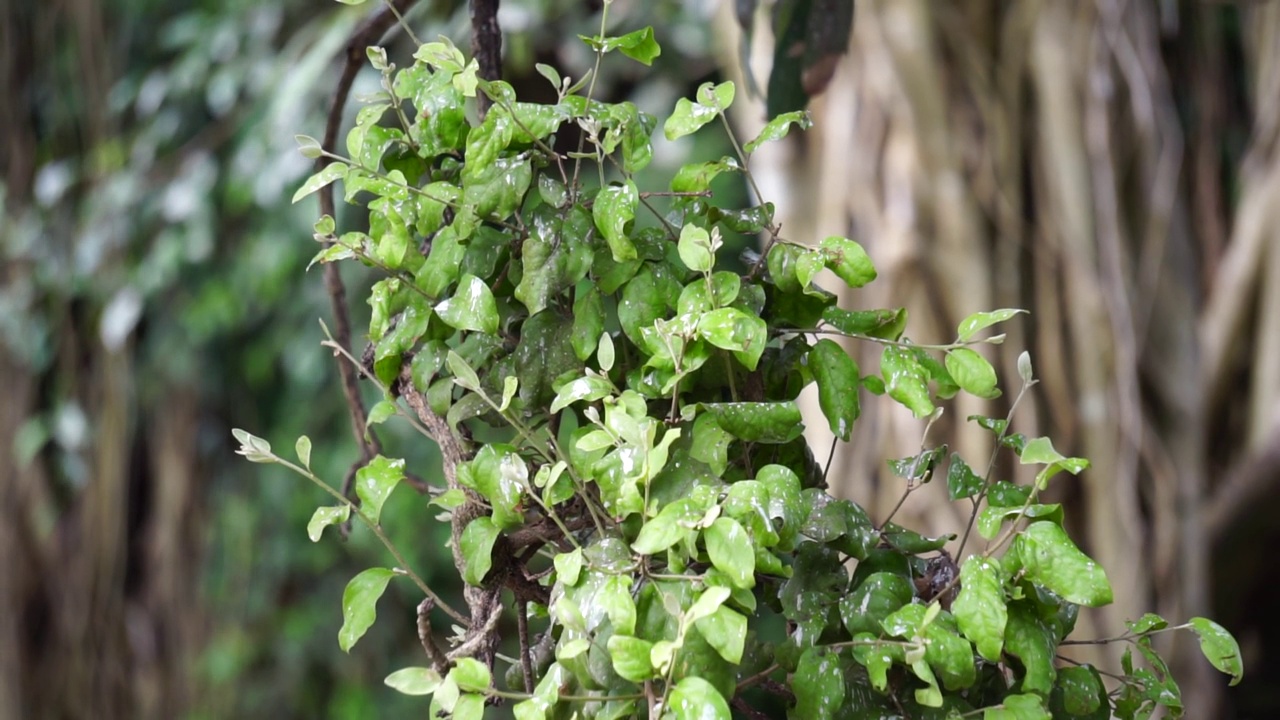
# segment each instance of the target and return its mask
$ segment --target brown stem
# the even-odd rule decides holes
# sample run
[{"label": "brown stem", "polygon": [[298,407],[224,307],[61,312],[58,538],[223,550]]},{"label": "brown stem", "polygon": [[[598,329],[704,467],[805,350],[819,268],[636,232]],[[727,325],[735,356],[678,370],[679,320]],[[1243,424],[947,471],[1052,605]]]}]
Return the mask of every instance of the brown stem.
[{"label": "brown stem", "polygon": [[[502,36],[497,17],[499,0],[471,0],[472,53],[479,66],[479,75],[482,79],[493,81],[501,78],[501,62]],[[477,93],[477,101],[482,116],[486,113],[492,102],[484,93]]]}]

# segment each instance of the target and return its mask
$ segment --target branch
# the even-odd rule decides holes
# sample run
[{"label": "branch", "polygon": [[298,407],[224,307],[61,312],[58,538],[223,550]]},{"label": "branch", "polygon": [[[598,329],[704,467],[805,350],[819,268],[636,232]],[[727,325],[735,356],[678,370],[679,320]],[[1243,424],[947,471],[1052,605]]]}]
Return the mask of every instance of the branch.
[{"label": "branch", "polygon": [[[472,53],[479,66],[479,75],[482,79],[491,81],[500,79],[502,74],[501,54],[502,48],[502,36],[497,17],[498,8],[500,0],[471,0]],[[486,113],[492,102],[485,93],[477,93],[476,98],[482,116]]]}]

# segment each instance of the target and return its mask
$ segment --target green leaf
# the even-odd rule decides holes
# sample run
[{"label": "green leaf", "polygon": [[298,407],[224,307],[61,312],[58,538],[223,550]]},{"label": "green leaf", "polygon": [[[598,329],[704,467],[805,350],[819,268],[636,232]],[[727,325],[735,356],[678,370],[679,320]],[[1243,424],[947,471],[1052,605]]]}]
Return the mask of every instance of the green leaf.
[{"label": "green leaf", "polygon": [[730,720],[731,716],[728,704],[723,696],[712,684],[700,677],[688,676],[680,680],[671,691],[667,707],[672,720]]},{"label": "green leaf", "polygon": [[550,413],[557,413],[575,402],[582,400],[593,402],[610,395],[614,390],[613,384],[605,378],[594,376],[583,376],[564,384],[560,389],[550,408]]},{"label": "green leaf", "polygon": [[1099,720],[1108,720],[1110,716],[1110,704],[1107,699],[1107,692],[1096,669],[1088,665],[1064,667],[1058,670],[1058,676],[1050,700],[1050,708],[1053,715],[1064,719]]},{"label": "green leaf", "polygon": [[850,438],[854,423],[858,418],[860,411],[858,392],[859,388],[859,370],[857,364],[840,345],[829,339],[821,339],[808,352],[807,363],[817,382],[820,408],[827,419],[832,433],[842,440],[847,442]]},{"label": "green leaf", "polygon": [[460,539],[460,547],[465,563],[463,578],[468,584],[479,586],[492,566],[492,548],[499,534],[499,530],[490,517],[480,517],[471,521],[462,532]]},{"label": "green leaf", "polygon": [[914,591],[910,581],[901,575],[885,572],[875,572],[870,575],[851,592],[840,600],[839,607],[841,618],[849,632],[853,635],[865,632],[879,637],[884,631],[882,621],[911,601]]},{"label": "green leaf", "polygon": [[584,38],[590,45],[606,52],[616,49],[620,50],[623,54],[647,66],[661,54],[661,49],[654,37],[653,27],[646,27],[616,38],[605,38],[596,45],[597,38]]},{"label": "green leaf", "polygon": [[376,603],[383,593],[389,581],[395,574],[392,570],[384,568],[370,568],[356,575],[347,585],[343,593],[342,605],[344,621],[339,633],[339,643],[342,650],[347,653],[365,633],[376,619]]},{"label": "green leaf", "polygon": [[583,563],[582,551],[580,547],[570,552],[557,554],[553,562],[558,578],[565,585],[570,587],[576,585]]},{"label": "green leaf", "polygon": [[339,179],[344,179],[347,175],[349,165],[343,162],[333,162],[318,172],[309,177],[295,193],[291,202],[294,203]]},{"label": "green leaf", "polygon": [[818,648],[808,648],[801,656],[791,682],[791,687],[797,699],[793,717],[818,720],[829,720],[835,717],[845,700],[844,680],[838,654],[825,652]]},{"label": "green leaf", "polygon": [[346,522],[350,514],[350,506],[344,504],[339,506],[322,506],[317,508],[307,526],[307,533],[312,542],[318,542],[325,527]]},{"label": "green leaf", "polygon": [[595,285],[585,289],[580,287],[576,294],[573,309],[573,327],[570,340],[576,357],[584,362],[595,352],[598,340],[604,332],[605,316],[602,293]]},{"label": "green leaf", "polygon": [[785,444],[800,436],[804,429],[799,409],[794,401],[782,402],[766,402],[710,403],[700,406],[715,416],[717,424],[724,430],[740,440],[773,444]]},{"label": "green leaf", "polygon": [[755,370],[768,339],[768,326],[762,318],[750,316],[738,308],[726,307],[704,313],[698,323],[699,335],[716,347],[735,352],[735,356],[750,370]]},{"label": "green leaf", "polygon": [[741,663],[745,644],[748,624],[745,616],[729,607],[722,605],[711,614],[697,620],[695,624],[699,632],[716,651],[727,661],[736,665]]},{"label": "green leaf", "polygon": [[999,563],[979,556],[970,556],[961,567],[960,590],[952,605],[952,611],[956,618],[960,631],[973,642],[982,657],[991,662],[999,662],[1001,654],[1008,616]]},{"label": "green leaf", "polygon": [[973,653],[973,648],[968,641],[957,634],[951,618],[945,615],[941,616],[927,626],[925,633],[926,643],[925,658],[948,691],[955,691],[970,687],[976,682],[977,674]]},{"label": "green leaf", "polygon": [[622,678],[631,682],[639,683],[653,678],[655,673],[650,659],[653,643],[642,639],[618,634],[613,634],[607,642],[608,654],[615,672]]},{"label": "green leaf", "polygon": [[455,665],[450,671],[448,676],[456,683],[461,690],[473,692],[487,692],[492,682],[490,670],[485,664],[473,658],[464,657],[457,660]]},{"label": "green leaf", "polygon": [[361,501],[361,508],[374,524],[378,524],[382,507],[386,499],[404,477],[405,460],[401,459],[388,459],[379,455],[357,471],[355,481],[355,489]]},{"label": "green leaf", "polygon": [[1063,521],[1063,512],[1060,504],[1038,504],[1007,506],[998,503],[988,495],[989,506],[982,510],[977,521],[977,528],[980,535],[988,540],[995,538],[1004,522],[1010,520],[1015,521],[1025,518],[1047,520],[1061,525]]},{"label": "green leaf", "polygon": [[1052,522],[1034,522],[1018,535],[1014,547],[1023,564],[1025,575],[1030,581],[1043,586],[1071,602],[1089,607],[1097,607],[1108,604],[1113,600],[1111,587],[1103,569],[1078,549],[1062,527]]},{"label": "green leaf", "polygon": [[801,130],[806,130],[813,126],[812,120],[807,111],[794,111],[779,115],[770,120],[755,138],[747,143],[744,147],[744,151],[748,154],[752,153],[762,144],[784,138],[788,134],[791,125],[796,124]]},{"label": "green leaf", "polygon": [[493,512],[491,520],[498,529],[508,529],[523,523],[523,516],[520,507],[525,489],[528,485],[528,467],[512,445],[495,443],[484,445],[470,464],[470,477],[476,491],[491,505]]},{"label": "green leaf", "polygon": [[523,273],[514,292],[515,298],[525,305],[531,315],[543,311],[552,299],[582,280],[591,269],[594,253],[586,239],[592,230],[591,219],[581,207],[562,213],[544,205],[538,208],[527,220],[528,234],[521,247],[521,256]]},{"label": "green leaf", "polygon": [[615,632],[626,635],[634,634],[636,621],[636,606],[631,595],[632,579],[631,575],[618,575],[614,574],[606,577],[595,597],[595,605],[607,614],[613,626]]},{"label": "green leaf", "polygon": [[472,390],[479,390],[479,379],[475,372],[461,355],[450,349],[446,356],[446,366],[457,384],[465,389]]},{"label": "green leaf", "polygon": [[728,465],[728,449],[734,438],[719,426],[714,415],[707,413],[700,413],[694,424],[690,456],[694,459],[708,464],[716,475],[722,475]]},{"label": "green leaf", "polygon": [[950,460],[947,482],[949,499],[954,500],[973,497],[982,491],[985,483],[982,477],[978,476],[960,456],[959,453],[952,453]]},{"label": "green leaf", "polygon": [[896,341],[900,339],[905,328],[907,319],[907,312],[905,308],[858,311],[849,311],[834,307],[827,307],[822,314],[822,320],[842,332]]},{"label": "green leaf", "polygon": [[709,556],[714,566],[727,574],[736,587],[749,588],[754,587],[755,556],[752,542],[742,525],[732,518],[720,517],[705,530],[703,534]]},{"label": "green leaf", "polygon": [[615,362],[615,346],[613,342],[612,337],[608,332],[602,332],[598,344],[597,361],[602,372],[607,373],[611,371]]},{"label": "green leaf", "polygon": [[1056,643],[1052,631],[1023,603],[1015,603],[1009,609],[1009,617],[1005,633],[1005,651],[1019,659],[1024,669],[1020,690],[1048,695],[1052,689],[1056,676],[1054,661]]},{"label": "green leaf", "polygon": [[1229,631],[1213,621],[1202,617],[1193,617],[1188,623],[1192,630],[1199,636],[1201,653],[1215,668],[1231,677],[1230,685],[1234,686],[1242,680],[1244,672],[1243,663],[1238,643]]},{"label": "green leaf", "polygon": [[393,672],[383,680],[386,685],[406,695],[428,695],[434,693],[443,680],[436,671],[430,668],[420,667],[407,667]]},{"label": "green leaf", "polygon": [[716,85],[704,83],[697,92],[698,103],[685,98],[679,99],[674,110],[664,123],[664,134],[668,140],[675,140],[693,133],[714,119],[731,105],[734,95],[734,86],[732,82],[726,82]]},{"label": "green leaf", "polygon": [[1052,716],[1044,708],[1042,699],[1039,695],[1026,694],[1006,696],[998,707],[988,708],[984,711],[983,720],[1052,720]]},{"label": "green leaf", "polygon": [[451,327],[460,330],[478,332],[494,336],[498,331],[499,319],[496,301],[490,288],[481,280],[473,275],[465,274],[459,280],[458,288],[453,296],[442,301],[434,307],[441,320]]},{"label": "green leaf", "polygon": [[707,230],[692,224],[687,224],[682,227],[678,243],[678,252],[681,259],[690,270],[701,273],[709,273],[714,265],[714,249],[711,237]]},{"label": "green leaf", "polygon": [[306,135],[297,134],[294,139],[298,144],[300,153],[305,157],[309,159],[315,159],[321,156],[323,151],[320,142],[316,139]]},{"label": "green leaf", "polygon": [[593,217],[595,224],[608,244],[614,261],[619,263],[637,259],[638,255],[635,246],[627,236],[625,227],[635,218],[635,209],[639,201],[639,193],[633,181],[627,180],[623,185],[612,185],[601,189],[595,199],[593,206]]},{"label": "green leaf", "polygon": [[988,399],[999,397],[1001,393],[996,387],[997,381],[995,370],[988,361],[976,352],[967,348],[957,348],[946,353],[945,366],[949,374],[961,388],[975,396]]},{"label": "green leaf", "polygon": [[852,288],[861,288],[876,278],[876,271],[869,257],[861,245],[854,241],[838,236],[829,236],[821,241],[819,245],[822,251],[826,266]]},{"label": "green leaf", "polygon": [[301,435],[297,440],[295,446],[296,453],[303,467],[310,468],[310,461],[312,446],[310,438],[305,435]]},{"label": "green leaf", "polygon": [[960,342],[967,342],[978,332],[990,326],[1007,320],[1020,313],[1025,313],[1025,310],[1017,309],[1001,309],[996,311],[975,313],[965,318],[958,326],[958,338]]},{"label": "green leaf", "polygon": [[889,346],[883,350],[881,365],[881,372],[886,384],[886,389],[890,397],[907,407],[918,418],[924,418],[933,414],[935,408],[930,398],[927,383],[928,374],[909,351],[897,347]]},{"label": "green leaf", "polygon": [[709,189],[712,181],[721,173],[741,170],[738,160],[725,156],[722,160],[685,164],[676,173],[670,184],[671,190],[675,192],[688,193],[704,192]]},{"label": "green leaf", "polygon": [[370,409],[366,422],[366,428],[370,426],[380,424],[392,417],[397,413],[397,407],[394,401],[386,400],[381,400]]},{"label": "green leaf", "polygon": [[677,523],[676,518],[671,514],[660,513],[659,515],[648,520],[641,529],[631,548],[636,552],[643,555],[652,555],[667,549],[684,537],[688,530]]},{"label": "green leaf", "polygon": [[655,320],[665,315],[668,305],[660,283],[654,272],[650,263],[645,263],[635,275],[623,288],[617,311],[619,323],[623,331],[634,344],[643,347],[641,329],[651,325]]}]

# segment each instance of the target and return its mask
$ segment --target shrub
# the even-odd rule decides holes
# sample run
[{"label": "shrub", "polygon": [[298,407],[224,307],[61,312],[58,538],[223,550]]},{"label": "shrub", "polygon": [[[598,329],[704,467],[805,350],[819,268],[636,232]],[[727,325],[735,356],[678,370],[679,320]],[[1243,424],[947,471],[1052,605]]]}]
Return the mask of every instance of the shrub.
[{"label": "shrub", "polygon": [[[392,577],[407,576],[425,594],[417,622],[428,665],[391,672],[386,684],[408,694],[431,694],[431,717],[479,718],[489,703],[512,702],[516,718],[729,718],[731,705],[748,717],[786,708],[798,718],[912,717],[1067,718],[1146,717],[1159,708],[1180,715],[1180,690],[1150,643],[1154,634],[1184,627],[1198,634],[1207,659],[1237,682],[1243,674],[1237,644],[1223,628],[1201,617],[1175,627],[1153,614],[1129,622],[1121,675],[1058,662],[1056,650],[1070,639],[1079,607],[1107,605],[1113,593],[1103,569],[1079,550],[1064,530],[1062,507],[1039,500],[1054,475],[1087,469],[1087,461],[1058,454],[1049,439],[1012,434],[1006,418],[972,417],[1001,449],[1040,469],[1030,486],[993,478],[994,456],[975,469],[943,445],[887,464],[909,493],[945,470],[948,495],[973,509],[959,536],[927,537],[826,493],[824,473],[804,440],[796,396],[815,381],[822,412],[836,438],[849,441],[863,392],[888,396],[919,418],[936,420],[941,402],[962,391],[987,399],[1000,395],[995,370],[973,346],[1000,341],[983,334],[1020,311],[977,312],[958,325],[956,342],[929,347],[906,339],[904,309],[843,310],[813,279],[824,268],[853,288],[872,282],[877,272],[859,243],[837,236],[810,245],[781,237],[769,203],[743,209],[717,207],[709,187],[717,175],[740,173],[754,189],[748,161],[757,147],[810,123],[801,111],[777,116],[733,157],[682,166],[661,191],[641,191],[633,175],[650,163],[656,120],[630,104],[591,100],[591,82],[538,67],[559,94],[554,104],[521,103],[507,83],[485,80],[451,43],[421,44],[411,67],[398,69],[375,47],[368,52],[384,88],[359,111],[342,156],[301,135],[303,153],[331,161],[304,183],[294,200],[341,180],[347,201],[368,208],[368,230],[337,233],[333,216],[318,219],[316,263],[357,261],[384,274],[371,290],[370,350],[359,361],[330,339],[383,393],[367,418],[371,427],[399,415],[442,448],[446,485],[431,494],[452,528],[452,558],[465,583],[466,612],[451,608],[406,563],[379,525],[381,506],[406,473],[403,461],[377,455],[357,472],[353,499],[310,473],[310,440],[299,438],[296,463],[280,458],[261,438],[235,431],[248,460],[283,464],[327,490],[336,504],[318,509],[307,531],[317,541],[326,527],[357,518],[383,541],[399,566],[362,571],[345,589],[339,643],[348,650],[374,621],[374,605]],[[683,137],[724,118],[736,89],[728,82],[704,85],[661,123],[667,139]],[[660,51],[650,28],[619,37],[585,38],[599,57],[616,50],[647,65]],[[767,246],[731,272],[721,238],[731,233],[764,234]],[[882,346],[879,371],[865,375],[833,335]],[[1025,352],[1010,415],[1036,380]],[[577,128],[583,139],[573,153],[553,149],[564,128]],[[459,624],[451,639],[431,623],[437,608]],[[465,109],[479,92],[492,102],[479,123]],[[988,544],[965,558],[974,529]],[[504,630],[513,653],[509,661],[498,655]],[[958,566],[944,548],[958,538]]]}]

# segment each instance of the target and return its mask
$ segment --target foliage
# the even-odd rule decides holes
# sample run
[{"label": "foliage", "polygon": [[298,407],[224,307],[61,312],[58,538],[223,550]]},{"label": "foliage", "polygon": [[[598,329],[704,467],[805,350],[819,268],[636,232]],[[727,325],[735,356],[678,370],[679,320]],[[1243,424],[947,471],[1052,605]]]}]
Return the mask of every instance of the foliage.
[{"label": "foliage", "polygon": [[[907,496],[945,469],[949,495],[973,509],[958,535],[929,538],[826,493],[823,473],[804,440],[795,396],[814,381],[831,433],[846,440],[859,415],[859,393],[884,394],[930,423],[942,414],[939,403],[963,391],[985,399],[999,396],[995,371],[976,347],[1003,339],[977,337],[1018,310],[973,314],[960,324],[954,344],[912,344],[903,309],[844,310],[814,281],[824,269],[854,288],[872,282],[876,271],[861,245],[837,236],[809,246],[780,236],[770,204],[735,210],[713,205],[708,182],[718,173],[741,173],[750,185],[750,152],[809,121],[802,111],[781,114],[733,157],[681,167],[666,190],[643,191],[633,179],[652,159],[657,120],[628,103],[596,102],[591,77],[574,80],[540,67],[557,91],[553,104],[521,103],[508,83],[479,79],[475,64],[446,40],[420,45],[412,66],[400,70],[375,48],[368,55],[384,82],[358,113],[342,154],[300,135],[303,154],[328,161],[294,196],[296,200],[340,180],[347,200],[369,209],[368,229],[339,233],[331,216],[316,221],[317,263],[357,261],[384,274],[371,290],[370,349],[360,366],[383,393],[369,424],[400,417],[441,446],[448,483],[431,501],[449,520],[456,571],[468,582],[467,613],[448,606],[409,565],[379,524],[381,505],[405,476],[404,462],[378,456],[358,475],[354,501],[321,480],[309,467],[310,440],[298,440],[296,464],[243,430],[235,433],[248,460],[283,464],[324,489],[338,504],[319,508],[307,529],[312,539],[354,515],[385,544],[398,566],[364,570],[346,587],[339,643],[349,650],[375,621],[375,604],[391,579],[406,575],[425,595],[418,626],[430,666],[398,669],[385,682],[405,694],[431,695],[431,715],[478,719],[490,701],[511,701],[516,718],[730,717],[730,706],[786,701],[794,718],[851,718],[873,716],[1022,718],[1181,715],[1179,689],[1150,643],[1153,634],[1184,628],[1197,632],[1206,657],[1236,682],[1243,675],[1238,648],[1226,630],[1200,617],[1177,627],[1148,614],[1113,641],[1132,645],[1119,676],[1058,662],[1058,648],[1070,640],[1079,608],[1112,602],[1104,570],[1079,550],[1064,529],[1062,508],[1039,498],[1056,474],[1085,471],[1088,461],[1059,454],[1049,440],[1009,433],[1009,418],[972,417],[1003,449],[1040,470],[1030,486],[992,478],[993,458],[977,470],[942,446],[888,464]],[[704,85],[660,124],[668,141],[723,123],[736,89],[726,82]],[[645,65],[662,52],[650,29],[607,38],[584,38],[600,59],[614,48]],[[723,270],[722,235],[763,232],[769,241],[742,274]],[[880,371],[866,374],[830,335],[882,345]],[[515,614],[517,656],[507,660],[496,651],[505,615]],[[943,547],[957,538],[960,558],[975,527],[988,544],[957,566]],[[445,647],[429,616],[436,608],[461,625]],[[1025,353],[1013,409],[1036,381]],[[557,133],[581,131],[577,150],[557,151]],[[493,102],[481,120],[467,111],[478,92]]]}]

